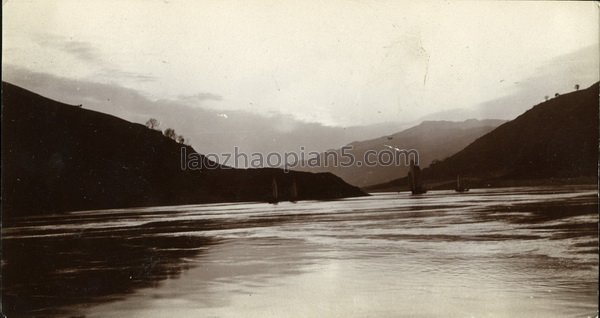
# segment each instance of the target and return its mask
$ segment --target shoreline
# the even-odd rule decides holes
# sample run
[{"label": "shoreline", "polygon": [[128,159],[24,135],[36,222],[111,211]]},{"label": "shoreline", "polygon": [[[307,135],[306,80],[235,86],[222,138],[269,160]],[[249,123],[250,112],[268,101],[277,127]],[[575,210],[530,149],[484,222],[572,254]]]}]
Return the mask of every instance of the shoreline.
[{"label": "shoreline", "polygon": [[[477,180],[465,178],[468,189],[502,188],[518,187],[541,186],[594,186],[598,190],[598,181],[597,177],[577,177],[575,178],[554,178],[532,179],[497,179]],[[373,186],[360,188],[367,193],[382,192],[395,192],[410,191],[407,185],[394,185],[390,183],[397,183],[397,181],[393,181],[381,186]],[[431,181],[425,180],[424,183],[427,190],[454,190],[456,185],[456,180]]]}]

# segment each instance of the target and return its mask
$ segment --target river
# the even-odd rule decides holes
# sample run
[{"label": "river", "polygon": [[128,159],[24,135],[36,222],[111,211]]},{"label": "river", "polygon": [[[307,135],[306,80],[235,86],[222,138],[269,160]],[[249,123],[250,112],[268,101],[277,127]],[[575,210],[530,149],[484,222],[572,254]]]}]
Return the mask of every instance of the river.
[{"label": "river", "polygon": [[598,307],[598,190],[592,186],[475,189],[461,194],[450,191],[434,191],[418,196],[401,193],[376,193],[371,196],[331,201],[284,202],[274,205],[263,203],[214,204],[72,212],[65,214],[22,218],[12,228],[3,228],[3,311],[10,317],[393,317],[581,317],[596,316]]}]

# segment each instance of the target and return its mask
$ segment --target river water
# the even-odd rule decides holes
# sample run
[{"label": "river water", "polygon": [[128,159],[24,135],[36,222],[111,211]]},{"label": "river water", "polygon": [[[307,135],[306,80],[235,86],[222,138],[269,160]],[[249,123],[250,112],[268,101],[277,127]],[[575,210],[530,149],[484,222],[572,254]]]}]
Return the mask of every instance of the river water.
[{"label": "river water", "polygon": [[261,203],[216,204],[74,212],[69,214],[22,218],[15,227],[3,228],[3,311],[11,317],[409,317],[595,317],[598,309],[598,198],[596,187],[537,187],[529,188],[476,189],[460,194],[450,191],[434,191],[417,197],[403,193],[376,193],[371,196],[332,201],[306,201],[273,205]]}]

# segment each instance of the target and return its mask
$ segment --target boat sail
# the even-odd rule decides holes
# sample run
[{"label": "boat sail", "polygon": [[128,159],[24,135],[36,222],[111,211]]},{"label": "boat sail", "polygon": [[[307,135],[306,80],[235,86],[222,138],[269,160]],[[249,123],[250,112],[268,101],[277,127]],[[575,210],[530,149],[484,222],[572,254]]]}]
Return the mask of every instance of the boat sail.
[{"label": "boat sail", "polygon": [[469,189],[465,187],[465,186],[461,180],[460,175],[457,175],[457,182],[455,190],[457,192],[465,192],[469,191]]},{"label": "boat sail", "polygon": [[426,193],[426,189],[423,187],[421,179],[421,170],[419,166],[415,164],[416,163],[412,160],[411,160],[409,173],[408,174],[409,187],[413,195]]},{"label": "boat sail", "polygon": [[296,203],[298,199],[298,192],[297,188],[296,179],[294,178],[292,178],[292,182],[290,192],[290,201],[294,203]]},{"label": "boat sail", "polygon": [[272,196],[271,201],[268,202],[272,204],[276,204],[279,202],[278,197],[278,186],[276,178],[273,178],[272,181]]}]

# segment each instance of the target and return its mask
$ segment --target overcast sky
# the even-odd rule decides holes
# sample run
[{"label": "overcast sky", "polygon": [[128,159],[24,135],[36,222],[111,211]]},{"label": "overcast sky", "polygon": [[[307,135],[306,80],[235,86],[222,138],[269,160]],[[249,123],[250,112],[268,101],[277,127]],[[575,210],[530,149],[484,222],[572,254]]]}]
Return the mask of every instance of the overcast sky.
[{"label": "overcast sky", "polygon": [[260,114],[282,113],[304,121],[312,121],[330,125],[360,125],[391,121],[408,122],[433,113],[443,113],[458,108],[472,111],[524,91],[520,83],[529,79],[540,81],[540,68],[553,68],[556,61],[569,64],[569,58],[590,60],[594,69],[587,66],[573,69],[571,77],[554,77],[555,87],[567,89],[573,86],[573,79],[581,79],[580,84],[587,85],[598,79],[598,5],[592,2],[518,2],[314,1],[226,0],[180,1],[175,0],[143,1],[124,0],[112,1],[57,0],[43,1],[3,0],[3,68],[8,65],[63,78],[116,85],[135,90],[151,100],[167,99],[180,101],[192,106],[218,109],[224,112],[241,109]]}]

